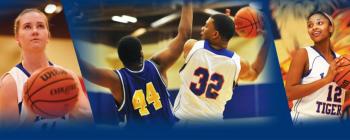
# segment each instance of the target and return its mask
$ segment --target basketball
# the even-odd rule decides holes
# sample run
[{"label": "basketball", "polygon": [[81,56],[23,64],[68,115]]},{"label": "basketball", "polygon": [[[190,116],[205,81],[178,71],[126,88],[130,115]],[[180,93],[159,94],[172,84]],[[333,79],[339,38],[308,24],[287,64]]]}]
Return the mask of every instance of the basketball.
[{"label": "basketball", "polygon": [[258,31],[262,29],[263,27],[263,22],[260,13],[256,10],[250,7],[245,7],[238,10],[238,11],[235,16],[234,19],[236,33],[241,37],[249,38],[253,38],[257,36],[259,33]]},{"label": "basketball", "polygon": [[60,68],[56,67],[51,67],[51,66],[36,71],[32,74],[26,82],[24,86],[24,91],[23,89],[25,103],[34,113],[40,116],[47,118],[54,118],[61,117],[68,113],[68,112],[72,110],[76,103],[78,98],[78,94],[79,90],[73,76],[66,71]]},{"label": "basketball", "polygon": [[340,61],[345,61],[342,66],[339,67],[344,69],[336,75],[334,80],[337,84],[339,86],[342,88],[347,89],[345,90],[350,90],[350,55],[343,55],[343,56]]}]

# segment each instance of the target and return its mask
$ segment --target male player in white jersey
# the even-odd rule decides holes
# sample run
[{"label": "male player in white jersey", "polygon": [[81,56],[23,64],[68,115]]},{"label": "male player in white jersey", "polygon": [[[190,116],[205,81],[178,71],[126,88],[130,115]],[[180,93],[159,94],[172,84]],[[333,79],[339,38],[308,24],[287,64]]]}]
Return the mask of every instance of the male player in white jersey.
[{"label": "male player in white jersey", "polygon": [[[81,125],[92,124],[92,114],[89,102],[87,98],[84,94],[80,85],[79,87],[78,102],[71,112],[70,112],[65,116],[53,119],[48,119],[38,116],[28,109],[23,102],[23,90],[24,84],[33,72],[39,69],[50,66],[56,66],[49,62],[48,58],[46,55],[45,50],[50,37],[50,34],[48,20],[45,14],[39,10],[35,9],[25,9],[17,17],[14,24],[14,32],[16,40],[21,49],[22,54],[22,58],[21,62],[0,78],[0,127],[17,127],[18,125],[32,127],[30,126],[39,127],[45,129],[50,129],[59,127],[63,125],[79,123]],[[79,86],[80,84],[77,76],[71,72],[71,73]]]},{"label": "male player in white jersey", "polygon": [[234,34],[234,23],[229,16],[229,13],[225,13],[228,15],[220,14],[214,15],[209,18],[201,29],[201,40],[199,41],[192,39],[188,40],[185,44],[184,49],[185,64],[180,70],[180,75],[182,82],[178,95],[176,98],[174,106],[174,112],[177,118],[180,118],[180,122],[191,122],[206,121],[210,120],[214,121],[223,120],[223,114],[226,102],[231,99],[233,93],[233,89],[236,85],[238,79],[255,80],[263,69],[265,63],[269,41],[264,33],[264,42],[256,60],[253,65],[241,60],[237,53],[227,50],[228,43],[230,39]]}]

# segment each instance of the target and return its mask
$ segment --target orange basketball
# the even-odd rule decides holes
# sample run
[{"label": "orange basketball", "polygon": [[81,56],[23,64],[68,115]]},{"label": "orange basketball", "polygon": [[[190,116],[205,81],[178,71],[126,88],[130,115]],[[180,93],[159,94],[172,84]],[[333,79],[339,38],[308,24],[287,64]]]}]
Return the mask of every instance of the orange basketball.
[{"label": "orange basketball", "polygon": [[345,61],[342,66],[339,66],[344,69],[339,73],[336,76],[334,80],[337,84],[339,86],[342,88],[347,89],[345,90],[350,90],[350,55],[343,55],[343,56],[340,61]]},{"label": "orange basketball", "polygon": [[40,116],[47,118],[54,118],[61,117],[68,113],[68,112],[72,110],[76,103],[78,98],[78,94],[79,90],[73,76],[66,71],[60,68],[56,67],[48,67],[38,70],[31,75],[29,79],[25,83],[23,92],[24,94],[24,100],[26,101],[26,105],[35,113]]},{"label": "orange basketball", "polygon": [[236,14],[234,18],[235,28],[236,32],[239,36],[247,38],[251,38],[256,37],[259,33],[257,32],[263,28],[263,22],[261,16],[261,14],[256,10],[250,7],[243,7],[245,8],[241,8]]}]

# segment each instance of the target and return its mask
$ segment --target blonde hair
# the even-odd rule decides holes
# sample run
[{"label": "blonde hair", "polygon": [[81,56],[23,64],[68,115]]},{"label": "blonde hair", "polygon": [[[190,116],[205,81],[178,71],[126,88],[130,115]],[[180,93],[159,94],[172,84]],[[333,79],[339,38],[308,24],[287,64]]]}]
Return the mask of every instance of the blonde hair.
[{"label": "blonde hair", "polygon": [[14,35],[16,36],[18,32],[19,24],[20,20],[23,15],[27,13],[34,12],[44,15],[44,16],[46,20],[45,24],[46,24],[49,34],[50,37],[50,31],[49,27],[48,20],[47,16],[41,11],[37,9],[33,8],[27,8],[29,9],[24,9],[16,18],[14,24]]}]

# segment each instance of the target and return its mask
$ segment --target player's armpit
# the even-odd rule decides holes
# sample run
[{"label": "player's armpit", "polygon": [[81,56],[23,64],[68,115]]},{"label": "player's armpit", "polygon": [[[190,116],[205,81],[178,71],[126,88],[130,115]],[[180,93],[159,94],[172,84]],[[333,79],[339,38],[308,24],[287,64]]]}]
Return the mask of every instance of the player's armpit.
[{"label": "player's armpit", "polygon": [[5,128],[13,128],[18,126],[19,122],[19,113],[17,97],[17,91],[16,84],[13,78],[8,74],[6,74],[0,78],[0,127]]}]

